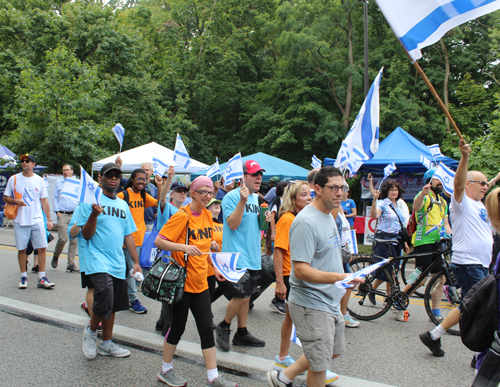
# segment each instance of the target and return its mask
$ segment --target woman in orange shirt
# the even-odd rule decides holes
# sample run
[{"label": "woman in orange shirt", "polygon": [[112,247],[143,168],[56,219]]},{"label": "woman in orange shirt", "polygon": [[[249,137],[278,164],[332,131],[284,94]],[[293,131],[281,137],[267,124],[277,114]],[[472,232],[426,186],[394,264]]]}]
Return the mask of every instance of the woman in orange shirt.
[{"label": "woman in orange shirt", "polygon": [[[190,309],[195,318],[207,371],[207,386],[236,386],[235,384],[224,380],[217,370],[215,344],[212,327],[212,316],[210,295],[207,280],[208,268],[213,265],[208,251],[219,251],[220,247],[215,240],[212,213],[206,209],[214,193],[212,180],[205,176],[200,176],[191,183],[191,192],[192,202],[181,208],[173,215],[163,227],[155,241],[156,247],[172,252],[172,256],[180,265],[185,266],[184,253],[188,253],[187,274],[182,302],[172,305],[171,312],[171,326],[165,337],[163,349],[163,364],[158,375],[159,380],[171,386],[183,386],[187,384],[187,380],[175,372],[172,366],[173,357],[178,343],[184,332]],[[214,267],[216,277],[223,279],[218,269]],[[186,245],[186,235],[189,228],[189,235],[188,243]]]}]

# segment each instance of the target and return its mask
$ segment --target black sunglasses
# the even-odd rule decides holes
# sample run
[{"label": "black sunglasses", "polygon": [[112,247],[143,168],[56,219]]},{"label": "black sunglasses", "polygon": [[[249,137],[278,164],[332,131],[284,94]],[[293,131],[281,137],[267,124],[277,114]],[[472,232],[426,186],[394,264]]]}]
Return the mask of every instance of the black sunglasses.
[{"label": "black sunglasses", "polygon": [[248,174],[254,177],[261,176],[263,176],[263,172],[261,171],[259,171],[252,174],[248,173],[245,174]]},{"label": "black sunglasses", "polygon": [[33,162],[29,159],[24,159],[20,162],[24,163],[28,163]]}]

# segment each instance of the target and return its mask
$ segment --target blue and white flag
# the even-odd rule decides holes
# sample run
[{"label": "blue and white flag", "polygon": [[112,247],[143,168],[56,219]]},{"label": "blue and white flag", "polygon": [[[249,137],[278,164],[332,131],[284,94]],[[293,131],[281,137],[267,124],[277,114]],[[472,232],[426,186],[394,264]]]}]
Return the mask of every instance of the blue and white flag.
[{"label": "blue and white flag", "polygon": [[354,175],[366,160],[372,159],[379,146],[379,90],[383,67],[374,81],[358,114],[348,134],[342,143],[334,165],[342,170],[348,170]]},{"label": "blue and white flag", "polygon": [[112,131],[114,134],[120,145],[120,153],[122,148],[125,132],[125,130],[123,126],[119,123],[113,127]]},{"label": "blue and white flag", "polygon": [[302,347],[301,341],[300,340],[297,336],[296,333],[296,329],[294,324],[292,324],[292,329],[291,334],[290,341]]},{"label": "blue and white flag", "polygon": [[28,207],[31,207],[34,203],[35,200],[32,194],[30,194],[27,190],[27,188],[25,188],[22,196],[22,200],[25,202]]},{"label": "blue and white flag", "polygon": [[227,163],[226,168],[223,175],[225,182],[226,186],[232,183],[236,179],[243,179],[244,174],[243,173],[243,169],[242,158],[240,152],[230,159]]},{"label": "blue and white flag", "polygon": [[446,32],[459,25],[494,11],[500,9],[500,0],[397,0],[375,0],[392,29],[414,62],[422,57],[421,49],[437,42]]},{"label": "blue and white flag", "polygon": [[391,163],[384,167],[384,179],[388,177],[397,169],[395,163]]},{"label": "blue and white flag", "polygon": [[335,282],[336,287],[343,289],[351,288],[355,285],[349,284],[349,282],[357,278],[364,278],[369,274],[375,271],[382,266],[388,262],[389,262],[389,259],[384,259],[369,266],[367,266],[360,270],[347,276],[344,280]]},{"label": "blue and white flag", "polygon": [[429,148],[429,149],[434,158],[435,162],[437,157],[444,157],[440,150],[439,144],[435,144],[427,147]]},{"label": "blue and white flag", "polygon": [[216,156],[216,162],[207,170],[206,175],[207,177],[211,178],[221,173],[218,159]]},{"label": "blue and white flag", "polygon": [[79,189],[80,191],[79,203],[87,203],[96,204],[100,205],[99,200],[102,193],[102,189],[81,166],[81,176]]},{"label": "blue and white flag", "polygon": [[314,169],[318,169],[321,168],[322,164],[321,160],[319,160],[314,154],[312,157],[312,161],[311,165]]},{"label": "blue and white flag", "polygon": [[153,157],[152,159],[153,161],[154,174],[159,176],[162,177],[166,172],[170,166],[170,165],[161,160],[161,159]]},{"label": "blue and white flag", "polygon": [[66,178],[62,188],[61,195],[67,196],[77,201],[79,201],[80,195],[80,182],[78,179],[72,178]]},{"label": "blue and white flag", "polygon": [[240,253],[216,252],[218,253],[210,253],[210,256],[214,264],[228,281],[236,283],[238,282],[247,270],[246,268],[240,270],[236,269],[237,261]]},{"label": "blue and white flag", "polygon": [[[356,230],[350,230],[346,232],[346,239],[345,239],[348,245],[351,254],[358,254],[358,248],[356,236]],[[345,232],[344,230],[343,233]]]},{"label": "blue and white flag", "polygon": [[182,140],[180,135],[178,134],[177,134],[174,152],[174,161],[175,161],[177,165],[184,169],[188,169],[190,166],[192,161]]},{"label": "blue and white flag", "polygon": [[422,156],[421,157],[420,162],[424,167],[428,169],[428,170],[433,168],[434,166],[434,164],[429,160],[426,157]]},{"label": "blue and white flag", "polygon": [[455,172],[442,163],[440,163],[437,168],[432,178],[438,179],[442,182],[444,190],[449,194],[453,196],[454,188],[454,184]]}]

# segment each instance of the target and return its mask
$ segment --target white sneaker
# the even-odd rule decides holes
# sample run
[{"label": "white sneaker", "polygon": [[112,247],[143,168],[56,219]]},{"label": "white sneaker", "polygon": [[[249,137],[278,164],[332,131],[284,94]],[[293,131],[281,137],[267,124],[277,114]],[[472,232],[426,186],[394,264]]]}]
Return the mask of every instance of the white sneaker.
[{"label": "white sneaker", "polygon": [[89,359],[94,359],[96,356],[97,350],[96,352],[97,343],[96,345],[97,339],[97,332],[91,332],[88,325],[84,330],[83,333],[83,351],[85,356]]},{"label": "white sneaker", "polygon": [[345,315],[344,317],[344,321],[346,326],[351,328],[355,328],[359,326],[360,324],[360,322],[354,319],[349,315]]},{"label": "white sneaker", "polygon": [[409,313],[407,310],[403,310],[398,309],[394,310],[395,318],[398,321],[403,322],[407,322],[409,318]]},{"label": "white sneaker", "polygon": [[128,350],[120,347],[115,344],[116,343],[111,342],[110,344],[104,345],[103,346],[102,341],[99,345],[98,353],[101,355],[107,356],[122,357],[126,357],[130,355],[132,353]]}]

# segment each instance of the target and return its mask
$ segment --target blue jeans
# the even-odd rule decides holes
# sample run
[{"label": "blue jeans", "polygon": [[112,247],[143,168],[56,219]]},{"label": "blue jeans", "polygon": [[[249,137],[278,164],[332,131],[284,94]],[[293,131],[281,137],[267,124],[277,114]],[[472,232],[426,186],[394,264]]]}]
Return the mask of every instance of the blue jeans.
[{"label": "blue jeans", "polygon": [[456,280],[458,284],[461,289],[461,299],[463,299],[470,289],[478,282],[489,274],[487,268],[480,264],[473,264],[463,265],[451,263],[450,266],[452,270]]},{"label": "blue jeans", "polygon": [[[130,276],[130,270],[133,269],[134,263],[127,249],[125,247],[124,251],[126,262],[127,269],[127,273],[126,279],[128,290],[129,302],[130,304],[134,301],[138,299],[137,294],[137,283],[134,277]],[[137,255],[140,256],[141,246],[136,246]]]}]

